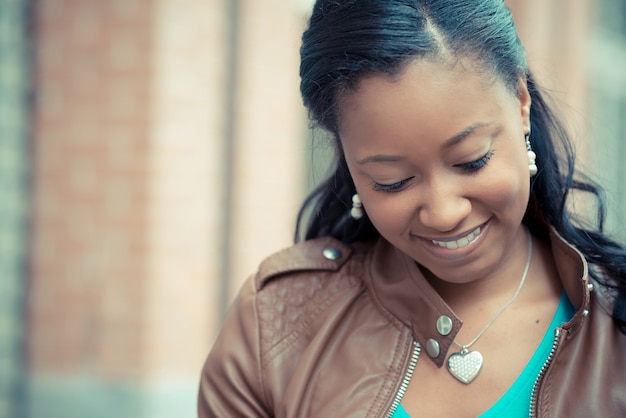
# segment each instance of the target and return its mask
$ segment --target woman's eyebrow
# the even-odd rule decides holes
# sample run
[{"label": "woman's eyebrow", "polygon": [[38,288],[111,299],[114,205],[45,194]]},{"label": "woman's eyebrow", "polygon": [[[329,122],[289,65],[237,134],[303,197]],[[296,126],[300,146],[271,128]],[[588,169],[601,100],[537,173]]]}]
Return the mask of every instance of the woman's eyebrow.
[{"label": "woman's eyebrow", "polygon": [[402,160],[405,158],[401,156],[391,155],[373,155],[362,159],[356,162],[361,165],[374,162],[375,163],[393,162],[397,162]]},{"label": "woman's eyebrow", "polygon": [[458,143],[474,132],[476,130],[483,127],[491,125],[494,122],[491,121],[487,122],[477,122],[469,126],[465,129],[446,140],[443,146],[444,148],[448,148]]},{"label": "woman's eyebrow", "polygon": [[[454,135],[445,141],[442,148],[449,148],[457,144],[470,135],[476,130],[483,127],[489,126],[494,122],[491,121],[487,122],[477,122],[469,126],[462,131]],[[357,164],[362,165],[369,163],[381,163],[402,161],[405,156],[395,155],[372,155],[357,161]]]}]

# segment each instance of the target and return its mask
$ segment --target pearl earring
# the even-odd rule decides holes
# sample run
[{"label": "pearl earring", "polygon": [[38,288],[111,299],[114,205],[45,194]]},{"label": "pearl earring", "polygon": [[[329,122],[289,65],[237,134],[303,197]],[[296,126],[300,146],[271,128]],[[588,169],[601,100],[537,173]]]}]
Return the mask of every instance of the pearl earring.
[{"label": "pearl earring", "polygon": [[362,218],[363,214],[362,203],[358,194],[356,192],[352,197],[352,207],[350,211],[350,215],[354,220],[358,220]]},{"label": "pearl earring", "polygon": [[537,174],[538,170],[538,168],[536,164],[536,155],[534,151],[532,149],[529,138],[530,136],[530,132],[525,135],[525,140],[527,152],[529,163],[529,169],[530,175],[531,177]]}]

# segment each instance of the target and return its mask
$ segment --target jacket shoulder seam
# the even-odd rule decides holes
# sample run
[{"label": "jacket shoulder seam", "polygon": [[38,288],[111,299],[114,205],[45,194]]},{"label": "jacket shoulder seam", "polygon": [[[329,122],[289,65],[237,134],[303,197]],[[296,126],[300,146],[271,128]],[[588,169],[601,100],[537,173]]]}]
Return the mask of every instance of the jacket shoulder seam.
[{"label": "jacket shoulder seam", "polygon": [[270,256],[261,262],[255,280],[255,286],[257,291],[262,290],[265,285],[272,279],[278,276],[285,274],[303,271],[338,271],[346,262],[350,257],[352,253],[352,249],[339,241],[331,237],[324,237],[316,239],[302,242],[280,251]]}]

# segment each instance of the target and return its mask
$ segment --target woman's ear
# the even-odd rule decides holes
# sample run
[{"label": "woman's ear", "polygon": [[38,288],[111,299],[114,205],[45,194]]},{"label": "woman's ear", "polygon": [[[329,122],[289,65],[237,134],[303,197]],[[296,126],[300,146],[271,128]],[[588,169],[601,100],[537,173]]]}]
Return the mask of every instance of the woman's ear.
[{"label": "woman's ear", "polygon": [[522,75],[518,81],[517,90],[517,97],[519,101],[520,105],[520,115],[522,118],[522,123],[525,132],[530,132],[530,119],[531,99],[527,84],[527,79],[525,75]]}]

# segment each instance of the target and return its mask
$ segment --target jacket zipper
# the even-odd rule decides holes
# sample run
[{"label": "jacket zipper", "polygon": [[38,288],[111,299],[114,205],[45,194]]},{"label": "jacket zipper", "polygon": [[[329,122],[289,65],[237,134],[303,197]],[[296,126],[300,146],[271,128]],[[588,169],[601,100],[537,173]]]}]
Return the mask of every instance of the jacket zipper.
[{"label": "jacket zipper", "polygon": [[[415,369],[421,350],[421,346],[413,339],[413,349],[409,365],[404,377],[390,408],[385,416],[387,418],[391,418],[399,406],[401,401],[405,394]],[[554,358],[555,353],[560,341],[561,335],[561,328],[557,328],[555,331],[555,335],[552,347],[548,357],[535,380],[531,394],[530,410],[529,417],[532,418],[536,417],[536,412],[538,393],[538,385],[543,378],[547,370]]]},{"label": "jacket zipper", "polygon": [[551,351],[547,359],[540,370],[539,374],[535,380],[531,394],[531,398],[529,412],[529,417],[532,418],[536,417],[536,412],[538,396],[538,388],[539,384],[545,375],[549,367],[553,360],[558,346],[561,338],[561,328],[556,328],[555,335]]},{"label": "jacket zipper", "polygon": [[392,404],[390,408],[385,416],[387,418],[391,418],[400,404],[402,399],[405,394],[413,374],[421,351],[421,347],[419,343],[413,340],[413,348],[409,365],[401,384],[396,394]]}]

